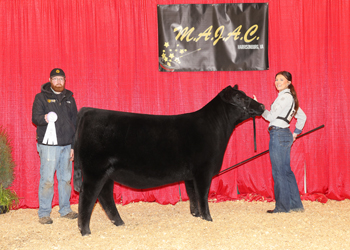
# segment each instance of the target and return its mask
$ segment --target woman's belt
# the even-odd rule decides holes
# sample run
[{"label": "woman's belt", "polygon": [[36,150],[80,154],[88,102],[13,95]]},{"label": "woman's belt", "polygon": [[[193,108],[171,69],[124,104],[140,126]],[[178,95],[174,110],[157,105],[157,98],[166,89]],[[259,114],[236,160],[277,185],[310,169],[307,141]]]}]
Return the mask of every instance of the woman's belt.
[{"label": "woman's belt", "polygon": [[274,129],[280,129],[280,127],[274,126],[270,126],[269,128],[268,126],[268,131],[270,131]]}]

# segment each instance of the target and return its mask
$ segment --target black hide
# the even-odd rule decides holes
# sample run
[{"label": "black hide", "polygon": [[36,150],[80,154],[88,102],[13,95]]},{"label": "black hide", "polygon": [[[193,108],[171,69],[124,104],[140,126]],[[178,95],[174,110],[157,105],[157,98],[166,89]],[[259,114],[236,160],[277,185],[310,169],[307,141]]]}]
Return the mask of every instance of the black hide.
[{"label": "black hide", "polygon": [[111,221],[116,225],[124,224],[117,211],[113,197],[113,185],[114,181],[131,188],[140,189],[153,188],[172,183],[184,181],[190,201],[190,211],[193,216],[201,216],[204,220],[212,221],[208,205],[208,194],[212,178],[220,170],[228,141],[235,126],[248,118],[261,115],[264,110],[263,105],[246,96],[236,85],[233,89],[230,85],[220,92],[217,96],[201,109],[195,112],[178,115],[151,115],[121,112],[91,108],[82,108],[79,112],[75,146],[74,187],[76,191],[80,192],[78,225],[82,235],[90,234],[89,224],[93,207],[97,197]]}]

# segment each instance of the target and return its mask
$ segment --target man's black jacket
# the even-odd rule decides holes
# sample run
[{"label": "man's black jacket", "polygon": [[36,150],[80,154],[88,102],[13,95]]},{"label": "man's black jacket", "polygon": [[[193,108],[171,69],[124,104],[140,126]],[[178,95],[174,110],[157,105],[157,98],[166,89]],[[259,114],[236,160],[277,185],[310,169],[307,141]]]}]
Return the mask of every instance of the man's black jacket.
[{"label": "man's black jacket", "polygon": [[33,105],[32,112],[32,121],[37,127],[37,140],[39,144],[43,144],[43,140],[46,130],[48,124],[45,120],[45,115],[52,111],[56,113],[58,117],[55,123],[57,138],[58,146],[65,146],[71,144],[73,150],[74,144],[74,138],[76,127],[77,112],[77,108],[75,100],[71,91],[65,89],[60,95],[56,94],[52,91],[50,81],[41,86],[41,92],[36,95]]}]

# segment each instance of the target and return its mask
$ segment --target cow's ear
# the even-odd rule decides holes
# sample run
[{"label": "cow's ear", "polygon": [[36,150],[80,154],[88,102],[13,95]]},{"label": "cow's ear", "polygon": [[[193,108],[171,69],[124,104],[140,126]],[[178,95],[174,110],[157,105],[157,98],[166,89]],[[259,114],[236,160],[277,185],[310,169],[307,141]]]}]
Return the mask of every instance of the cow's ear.
[{"label": "cow's ear", "polygon": [[235,84],[233,88],[237,90],[238,90],[238,85],[236,83],[236,86]]}]

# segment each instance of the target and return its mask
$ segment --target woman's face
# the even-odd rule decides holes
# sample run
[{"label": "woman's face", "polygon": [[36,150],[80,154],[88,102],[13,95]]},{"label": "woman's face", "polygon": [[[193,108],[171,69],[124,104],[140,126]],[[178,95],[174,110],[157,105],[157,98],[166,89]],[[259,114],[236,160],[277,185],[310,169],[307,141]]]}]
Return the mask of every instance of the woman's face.
[{"label": "woman's face", "polygon": [[275,85],[277,90],[280,92],[286,89],[286,87],[287,89],[290,82],[282,75],[277,75],[275,81]]}]

